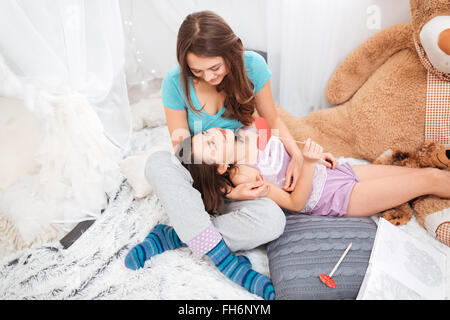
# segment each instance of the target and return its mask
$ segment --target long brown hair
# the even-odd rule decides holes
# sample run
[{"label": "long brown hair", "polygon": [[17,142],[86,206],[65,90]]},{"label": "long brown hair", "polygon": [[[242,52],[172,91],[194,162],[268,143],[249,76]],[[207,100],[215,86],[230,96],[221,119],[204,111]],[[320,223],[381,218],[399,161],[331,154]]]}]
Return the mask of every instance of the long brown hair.
[{"label": "long brown hair", "polygon": [[194,159],[194,156],[192,152],[192,137],[186,137],[177,148],[175,155],[189,172],[193,180],[193,187],[200,192],[206,211],[212,215],[220,214],[224,206],[224,198],[231,190],[234,186],[230,179],[229,172],[230,174],[231,169],[229,169],[222,175],[217,172],[218,165],[214,164],[198,163],[199,159]]},{"label": "long brown hair", "polygon": [[192,53],[198,56],[207,57],[222,57],[229,72],[222,81],[216,88],[218,92],[224,91],[226,95],[225,102],[226,109],[222,117],[239,120],[243,125],[248,126],[253,122],[253,114],[256,106],[255,97],[253,90],[254,87],[246,72],[244,62],[244,48],[240,38],[236,36],[228,24],[218,15],[210,11],[202,11],[188,15],[180,26],[177,39],[177,57],[181,72],[181,79],[184,92],[190,107],[194,112],[199,112],[193,105],[190,93],[190,89],[188,80],[191,76],[194,80],[196,77],[191,71],[187,63],[186,58],[188,53]]}]

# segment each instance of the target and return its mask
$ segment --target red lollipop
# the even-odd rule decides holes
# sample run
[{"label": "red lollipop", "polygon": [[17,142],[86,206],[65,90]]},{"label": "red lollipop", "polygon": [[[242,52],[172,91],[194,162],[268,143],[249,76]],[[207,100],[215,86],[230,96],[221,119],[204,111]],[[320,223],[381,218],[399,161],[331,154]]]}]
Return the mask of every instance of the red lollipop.
[{"label": "red lollipop", "polygon": [[334,281],[331,276],[326,275],[324,274],[320,274],[319,277],[321,281],[329,287],[332,288],[336,288],[336,285]]},{"label": "red lollipop", "polygon": [[332,280],[332,276],[337,269],[340,264],[350,249],[352,245],[352,243],[350,243],[344,252],[335,266],[329,275],[321,274],[319,274],[319,277],[322,282],[326,285],[331,288],[335,288],[337,287],[333,279]]},{"label": "red lollipop", "polygon": [[259,150],[264,150],[271,136],[271,131],[266,121],[263,117],[259,117],[255,119],[255,124],[256,128],[258,131],[257,146]]}]

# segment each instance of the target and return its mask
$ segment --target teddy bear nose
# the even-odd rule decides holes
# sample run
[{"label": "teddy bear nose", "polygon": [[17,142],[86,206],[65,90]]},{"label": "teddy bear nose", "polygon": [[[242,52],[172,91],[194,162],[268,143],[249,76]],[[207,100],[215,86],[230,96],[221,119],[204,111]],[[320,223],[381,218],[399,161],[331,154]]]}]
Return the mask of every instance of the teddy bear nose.
[{"label": "teddy bear nose", "polygon": [[448,55],[450,55],[450,28],[441,32],[439,36],[438,43],[439,48],[443,51]]}]

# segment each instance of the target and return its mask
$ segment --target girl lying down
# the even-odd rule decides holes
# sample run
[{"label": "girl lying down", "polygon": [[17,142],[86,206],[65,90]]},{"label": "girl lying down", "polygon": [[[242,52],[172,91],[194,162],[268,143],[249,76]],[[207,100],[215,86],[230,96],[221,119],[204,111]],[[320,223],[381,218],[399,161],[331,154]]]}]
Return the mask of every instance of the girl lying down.
[{"label": "girl lying down", "polygon": [[[369,216],[399,205],[421,195],[429,194],[444,198],[450,198],[450,190],[447,185],[450,180],[450,172],[432,168],[410,168],[372,164],[352,166],[348,164],[337,165],[336,161],[330,153],[323,153],[323,148],[309,138],[305,142],[302,149],[303,161],[300,178],[293,192],[288,192],[282,189],[290,158],[278,136],[261,135],[261,131],[253,127],[240,129],[234,134],[232,130],[226,129],[212,128],[182,142],[181,149],[177,155],[191,174],[194,181],[193,185],[202,195],[206,210],[211,214],[219,213],[224,199],[230,192],[232,188],[247,182],[261,181],[269,189],[266,196],[274,201],[282,208],[290,211],[334,217],[349,216]],[[270,137],[263,147],[259,145],[259,139],[265,136]]]},{"label": "girl lying down", "polygon": [[[267,127],[263,125],[259,131],[256,127],[240,129],[234,134],[232,130],[213,128],[182,141],[176,155],[193,178],[193,185],[201,194],[206,210],[211,214],[219,213],[225,197],[229,197],[232,188],[248,182],[265,186],[267,190],[266,195],[283,208],[295,212],[338,217],[345,216],[368,216],[396,206],[421,195],[430,194],[445,198],[450,198],[450,190],[447,185],[450,180],[450,172],[431,168],[412,168],[378,165],[351,166],[347,164],[338,165],[331,154],[323,152],[322,147],[310,139],[306,140],[302,149],[303,159],[300,178],[292,192],[283,191],[285,172],[291,159],[277,136],[270,136],[264,131]],[[246,257],[234,255],[222,240],[207,253],[218,269],[233,281],[265,299],[275,299],[274,287],[269,278],[251,269],[251,264]],[[133,247],[125,258],[125,267],[135,270],[144,267],[145,262],[164,251],[187,246],[178,236],[173,227],[165,225],[156,225],[142,242]]]}]

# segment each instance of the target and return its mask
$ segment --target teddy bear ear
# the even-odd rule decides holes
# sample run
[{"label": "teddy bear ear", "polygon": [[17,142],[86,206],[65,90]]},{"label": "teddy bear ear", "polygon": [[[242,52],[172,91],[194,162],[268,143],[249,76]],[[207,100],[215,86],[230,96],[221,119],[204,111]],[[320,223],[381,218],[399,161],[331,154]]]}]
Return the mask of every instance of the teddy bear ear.
[{"label": "teddy bear ear", "polygon": [[418,11],[422,14],[430,19],[436,15],[448,15],[450,8],[450,4],[448,0],[410,0],[410,5],[411,11]]},{"label": "teddy bear ear", "polygon": [[414,29],[417,36],[419,34],[422,28],[428,21],[437,16],[446,16],[450,15],[450,4],[449,0],[410,0],[410,4],[412,23]]}]

